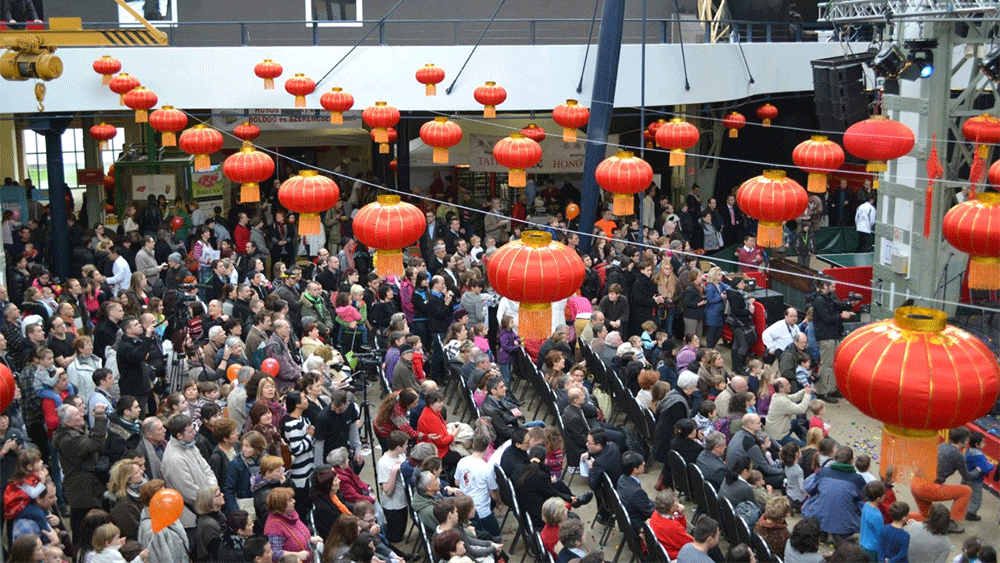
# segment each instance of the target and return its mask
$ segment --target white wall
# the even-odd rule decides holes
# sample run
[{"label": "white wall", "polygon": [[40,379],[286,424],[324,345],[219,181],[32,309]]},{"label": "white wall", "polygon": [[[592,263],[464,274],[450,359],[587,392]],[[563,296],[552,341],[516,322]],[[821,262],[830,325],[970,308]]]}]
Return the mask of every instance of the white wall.
[{"label": "white wall", "polygon": [[[308,98],[309,107],[320,108],[319,95],[333,86],[341,86],[354,95],[358,109],[384,99],[401,110],[474,111],[482,108],[473,98],[473,89],[491,79],[506,88],[509,97],[498,111],[550,109],[570,97],[589,105],[597,47],[591,48],[582,94],[576,93],[585,46],[546,46],[480,46],[450,96],[444,92],[470,51],[468,46],[410,47],[360,47]],[[65,69],[61,78],[47,84],[46,111],[121,111],[117,96],[108,89],[91,67],[93,60],[107,53],[123,62],[123,71],[131,73],[158,95],[160,103],[188,109],[233,108],[294,108],[294,98],[283,90],[284,80],[299,72],[318,80],[347,51],[347,47],[253,47],[175,48],[136,47],[132,48],[81,48],[57,50]],[[809,60],[842,55],[840,43],[763,43],[742,45],[756,84],[750,85],[737,44],[698,44],[685,46],[691,91],[685,91],[679,45],[647,45],[646,105],[665,105],[724,101],[771,93],[808,91],[814,88]],[[615,106],[637,108],[640,104],[640,46],[623,45]],[[36,113],[33,82],[2,82],[0,113]],[[424,97],[424,87],[415,80],[414,71],[429,61],[445,69],[447,76],[436,97]],[[269,57],[284,65],[284,75],[278,79],[275,90],[263,90],[263,81],[253,74],[254,64]],[[856,52],[865,46],[852,45]]]}]

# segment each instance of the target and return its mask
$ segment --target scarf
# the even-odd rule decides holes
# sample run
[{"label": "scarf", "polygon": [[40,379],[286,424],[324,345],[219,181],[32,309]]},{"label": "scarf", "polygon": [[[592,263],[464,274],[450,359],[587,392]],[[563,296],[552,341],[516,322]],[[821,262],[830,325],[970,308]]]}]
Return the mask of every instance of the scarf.
[{"label": "scarf", "polygon": [[855,467],[852,464],[835,462],[828,465],[834,470],[839,471],[847,473],[855,473],[856,471]]},{"label": "scarf", "polygon": [[307,301],[313,304],[315,308],[318,315],[324,315],[324,308],[323,301],[321,297],[315,298],[308,293],[304,293],[303,295]]},{"label": "scarf", "polygon": [[331,493],[330,498],[331,496],[331,502],[339,509],[342,514],[351,514],[351,512],[343,503],[335,493]]}]

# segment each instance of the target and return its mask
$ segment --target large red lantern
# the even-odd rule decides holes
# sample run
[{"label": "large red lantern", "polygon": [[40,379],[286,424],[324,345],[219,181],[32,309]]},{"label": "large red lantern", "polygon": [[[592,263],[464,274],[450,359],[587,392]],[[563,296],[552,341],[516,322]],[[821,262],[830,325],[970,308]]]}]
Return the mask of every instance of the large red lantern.
[{"label": "large red lantern", "polygon": [[377,101],[375,105],[367,107],[362,113],[362,118],[365,124],[372,128],[372,135],[375,142],[382,144],[388,144],[388,136],[387,129],[396,125],[400,119],[400,112],[394,107],[389,105],[384,101]]},{"label": "large red lantern", "polygon": [[115,126],[102,122],[100,124],[92,126],[90,129],[90,134],[95,140],[99,141],[99,150],[104,151],[107,146],[107,141],[113,139],[117,134],[117,129]]},{"label": "large red lantern", "polygon": [[563,127],[563,142],[575,142],[577,137],[577,129],[586,125],[589,120],[589,109],[581,105],[575,99],[569,99],[564,103],[554,108],[552,116],[553,120],[559,125]]},{"label": "large red lantern", "polygon": [[970,255],[968,270],[968,284],[970,289],[978,289],[993,290],[1000,289],[1000,194],[993,192],[981,192],[976,194],[975,198],[956,205],[947,212],[942,223],[943,236],[955,249]]},{"label": "large red lantern", "polygon": [[149,116],[149,123],[152,128],[162,133],[161,142],[163,147],[169,147],[176,146],[176,133],[183,130],[186,126],[188,121],[187,116],[184,112],[173,107],[173,106],[166,105],[152,112]]},{"label": "large red lantern", "polygon": [[827,173],[839,169],[845,161],[845,155],[843,149],[836,143],[829,140],[826,136],[814,135],[808,140],[804,141],[795,147],[792,154],[793,162],[800,168],[808,173],[807,191],[814,193],[823,193],[827,191]]},{"label": "large red lantern", "polygon": [[120,96],[120,105],[125,106],[126,105],[124,100],[125,94],[140,86],[140,81],[129,74],[123,72],[111,79],[108,84],[111,90]]},{"label": "large red lantern", "polygon": [[896,310],[894,318],[868,324],[850,333],[837,348],[833,366],[839,390],[858,410],[885,423],[881,465],[897,467],[897,478],[907,480],[910,473],[933,480],[936,466],[937,431],[957,427],[986,415],[995,402],[1000,391],[1000,368],[994,355],[982,341],[967,332],[946,324],[947,314],[941,311],[918,307],[903,307]]},{"label": "large red lantern", "polygon": [[487,264],[487,274],[491,285],[500,295],[519,303],[518,334],[525,339],[545,339],[551,334],[552,320],[551,303],[568,298],[580,289],[585,277],[585,268],[581,259],[575,250],[552,240],[552,235],[546,231],[524,231],[519,240],[509,242],[496,251]]},{"label": "large red lantern", "polygon": [[399,195],[379,195],[376,202],[369,203],[359,210],[352,223],[354,234],[359,241],[368,247],[376,250],[376,270],[381,277],[392,275],[400,277],[404,274],[402,249],[412,245],[418,241],[423,234],[426,227],[424,216],[420,209],[409,203],[401,202]]},{"label": "large red lantern", "polygon": [[433,164],[447,164],[449,160],[448,149],[462,140],[462,130],[459,125],[439,115],[433,121],[429,121],[422,125],[419,133],[423,142],[433,148]]},{"label": "large red lantern", "polygon": [[306,107],[306,96],[313,93],[315,89],[315,82],[310,78],[301,73],[297,73],[285,82],[285,88],[287,92],[295,97],[295,107]]},{"label": "large red lantern", "polygon": [[108,85],[112,79],[113,75],[117,74],[121,70],[122,66],[118,60],[108,55],[104,55],[94,61],[93,66],[94,71],[102,76],[102,85]]},{"label": "large red lantern", "polygon": [[778,110],[774,105],[767,103],[756,110],[757,115],[762,121],[762,125],[765,127],[770,127],[771,123],[778,115]]},{"label": "large red lantern", "polygon": [[542,150],[539,144],[520,133],[512,133],[511,135],[497,142],[493,149],[494,157],[498,164],[509,168],[508,183],[509,187],[526,187],[526,170],[539,163],[542,156]]},{"label": "large red lantern", "polygon": [[977,146],[979,151],[980,157],[984,159],[988,157],[989,149],[988,145],[1000,143],[1000,119],[987,113],[967,119],[962,126],[962,132],[966,140]]},{"label": "large red lantern", "polygon": [[745,126],[746,122],[745,116],[735,111],[734,111],[723,118],[722,123],[725,128],[729,131],[728,136],[731,138],[737,138],[739,130]]},{"label": "large red lantern", "polygon": [[[698,129],[693,125],[680,118],[674,118],[669,121],[658,125],[655,130],[656,142],[660,147],[670,150],[669,165],[673,167],[685,166],[686,151],[698,143],[700,136]],[[649,126],[652,128],[654,124]]]},{"label": "large red lantern", "polygon": [[783,223],[801,216],[808,207],[808,194],[798,183],[787,177],[784,171],[776,170],[767,170],[762,174],[743,183],[737,193],[737,201],[740,209],[759,221],[757,234],[758,244],[763,247],[777,248],[782,246]]},{"label": "large red lantern", "polygon": [[256,65],[254,69],[255,74],[260,78],[264,79],[264,90],[274,89],[274,79],[280,77],[283,71],[283,69],[281,65],[270,59],[266,59]]},{"label": "large red lantern", "polygon": [[856,123],[846,130],[843,138],[844,148],[852,155],[862,160],[868,161],[866,168],[867,172],[883,172],[887,170],[887,161],[906,155],[913,147],[915,143],[915,138],[912,130],[908,126],[883,116],[879,115]]},{"label": "large red lantern", "polygon": [[253,141],[260,135],[261,131],[259,127],[247,121],[235,127],[233,131],[234,136],[244,141]]},{"label": "large red lantern", "polygon": [[125,105],[134,110],[135,110],[135,123],[144,123],[148,122],[148,110],[155,106],[158,101],[157,95],[153,92],[141,86],[139,86],[126,93],[124,97]]},{"label": "large red lantern", "polygon": [[245,142],[240,151],[226,158],[223,164],[223,173],[230,180],[241,184],[241,203],[256,202],[260,200],[259,183],[264,181],[271,177],[275,170],[275,163],[269,155],[255,150],[249,142]]},{"label": "large red lantern", "polygon": [[9,407],[13,400],[15,395],[17,383],[10,369],[4,364],[0,363],[0,412],[5,411]]},{"label": "large red lantern", "polygon": [[495,82],[491,81],[487,81],[484,85],[479,87],[474,90],[474,97],[476,101],[484,105],[483,117],[488,118],[494,118],[496,115],[496,106],[501,104],[506,100],[507,94],[504,88],[497,86]]},{"label": "large red lantern", "polygon": [[1000,160],[998,160],[989,167],[988,174],[988,179],[989,183],[995,187],[1000,188]]},{"label": "large red lantern", "polygon": [[425,85],[425,96],[431,96],[436,95],[436,85],[444,80],[445,76],[444,70],[436,66],[432,63],[428,63],[424,66],[416,71],[415,76],[417,81]]},{"label": "large red lantern", "polygon": [[520,133],[526,137],[540,144],[545,139],[547,135],[545,130],[534,123],[529,123],[528,125],[520,130]]},{"label": "large red lantern", "polygon": [[604,189],[614,194],[613,201],[613,213],[617,216],[628,216],[634,214],[634,200],[633,195],[647,189],[652,181],[653,173],[651,166],[642,159],[634,156],[632,152],[620,150],[615,155],[606,159],[599,164],[595,171],[596,182]]},{"label": "large red lantern", "polygon": [[321,96],[320,102],[323,107],[331,112],[330,119],[331,124],[343,124],[343,113],[351,109],[355,101],[352,95],[344,91],[339,87],[330,88],[332,89]]},{"label": "large red lantern", "polygon": [[290,178],[281,184],[278,193],[279,202],[287,209],[299,213],[299,234],[303,236],[317,235],[321,232],[322,226],[319,214],[329,209],[335,205],[339,197],[339,187],[332,179],[322,176],[315,170],[303,170],[297,175]]},{"label": "large red lantern", "polygon": [[203,124],[198,124],[180,134],[179,145],[184,152],[195,156],[194,167],[196,171],[208,171],[211,166],[210,154],[217,152],[223,147],[224,139],[220,132]]}]

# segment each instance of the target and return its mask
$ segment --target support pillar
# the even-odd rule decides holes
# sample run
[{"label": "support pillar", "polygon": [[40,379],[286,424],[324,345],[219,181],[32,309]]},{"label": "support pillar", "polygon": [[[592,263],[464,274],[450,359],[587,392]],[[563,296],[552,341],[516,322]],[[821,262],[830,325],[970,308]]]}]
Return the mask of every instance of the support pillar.
[{"label": "support pillar", "polygon": [[68,116],[55,116],[31,120],[29,128],[43,135],[46,143],[46,149],[51,236],[51,260],[54,276],[64,279],[68,277],[70,260],[69,249],[66,196],[68,188],[65,182],[63,165],[62,134],[67,128],[72,118]]},{"label": "support pillar", "polygon": [[[596,168],[605,157],[607,140],[613,113],[624,20],[625,0],[605,0],[602,17],[590,107],[590,119],[587,129],[587,138],[581,195],[580,232],[591,233],[597,217],[601,195],[600,187],[596,183],[595,174]],[[580,242],[581,251],[588,252],[592,242],[592,236],[583,236]]]},{"label": "support pillar", "polygon": [[0,116],[0,180],[7,177],[19,182],[21,177],[19,162],[19,153],[16,132],[15,122],[10,115]]},{"label": "support pillar", "polygon": [[411,120],[408,115],[404,115],[397,125],[397,166],[396,189],[403,193],[412,193],[410,182],[410,161],[409,144],[411,137]]}]

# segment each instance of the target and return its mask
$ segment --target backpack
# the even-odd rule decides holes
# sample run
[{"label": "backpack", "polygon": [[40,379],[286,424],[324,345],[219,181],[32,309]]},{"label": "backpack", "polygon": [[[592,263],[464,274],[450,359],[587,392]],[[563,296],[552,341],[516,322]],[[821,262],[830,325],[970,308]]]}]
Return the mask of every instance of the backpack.
[{"label": "backpack", "polygon": [[371,254],[363,247],[359,245],[353,256],[354,263],[354,267],[362,279],[373,270],[373,260]]},{"label": "backpack", "polygon": [[740,503],[734,508],[735,515],[741,518],[747,525],[750,530],[753,530],[756,523],[762,515],[762,512],[759,506],[755,502],[747,500]]},{"label": "backpack", "polygon": [[639,453],[643,456],[643,459],[649,459],[650,453],[650,446],[638,433],[634,428],[624,426],[623,431],[625,435],[626,445],[629,451],[633,451]]}]

